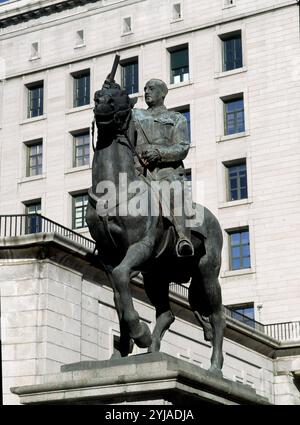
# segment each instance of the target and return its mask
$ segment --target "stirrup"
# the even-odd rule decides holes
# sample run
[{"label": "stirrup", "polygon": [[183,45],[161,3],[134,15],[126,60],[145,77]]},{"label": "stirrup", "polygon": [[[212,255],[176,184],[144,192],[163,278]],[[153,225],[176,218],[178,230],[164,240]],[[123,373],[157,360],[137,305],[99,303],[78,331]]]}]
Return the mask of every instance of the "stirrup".
[{"label": "stirrup", "polygon": [[[180,238],[177,242],[176,245],[176,249],[175,247],[177,257],[190,257],[194,256],[194,248],[192,244],[188,239],[184,238]],[[187,243],[186,244],[186,248],[189,248],[190,250],[190,252],[184,253],[180,253],[179,250],[179,245],[183,242]]]}]

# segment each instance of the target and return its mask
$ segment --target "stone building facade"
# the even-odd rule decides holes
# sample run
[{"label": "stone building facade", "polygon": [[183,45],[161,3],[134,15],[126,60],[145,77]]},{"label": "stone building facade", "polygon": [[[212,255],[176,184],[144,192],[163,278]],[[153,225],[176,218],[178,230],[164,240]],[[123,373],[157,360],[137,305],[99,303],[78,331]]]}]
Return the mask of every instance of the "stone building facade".
[{"label": "stone building facade", "polygon": [[138,97],[137,107],[145,107],[143,88],[146,81],[154,77],[167,81],[169,91],[165,106],[184,112],[190,119],[191,148],[185,164],[191,171],[194,200],[203,203],[217,215],[224,233],[224,245],[221,278],[224,305],[248,314],[263,324],[290,322],[298,329],[300,318],[300,288],[297,270],[300,259],[299,245],[300,125],[298,114],[300,99],[300,51],[298,6],[295,0],[212,0],[208,2],[191,0],[168,0],[161,2],[154,0],[42,0],[37,4],[32,0],[10,0],[0,5],[0,214],[21,214],[35,211],[88,237],[88,229],[80,224],[86,192],[91,183],[92,144],[89,134],[92,117],[93,93],[100,88],[111,66],[115,53],[120,54],[122,62],[116,77],[117,81],[130,82],[134,98]]}]

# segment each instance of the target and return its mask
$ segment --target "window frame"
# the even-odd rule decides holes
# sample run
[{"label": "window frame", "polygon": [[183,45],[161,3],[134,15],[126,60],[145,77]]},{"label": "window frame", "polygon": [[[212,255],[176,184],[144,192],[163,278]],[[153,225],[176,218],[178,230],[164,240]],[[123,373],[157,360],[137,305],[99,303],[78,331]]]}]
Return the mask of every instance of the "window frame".
[{"label": "window frame", "polygon": [[[222,68],[221,66],[222,71],[220,72],[225,73],[232,72],[234,71],[243,69],[244,65],[243,43],[243,35],[242,30],[238,30],[236,31],[222,34],[218,34],[221,41],[221,48]],[[237,39],[241,40],[240,41],[241,57],[241,65],[239,66],[234,66],[233,68],[227,69],[226,69],[225,50],[225,43],[231,40],[235,40]],[[233,63],[237,62],[236,55],[236,47],[234,43],[234,56]]]},{"label": "window frame", "polygon": [[[182,84],[190,82],[191,77],[190,60],[190,48],[189,43],[185,43],[183,44],[171,47],[168,48],[169,60],[169,84],[172,85]],[[172,54],[185,50],[187,50],[188,67],[188,72],[173,75],[173,70],[183,69],[187,67],[182,67],[172,68]],[[180,77],[180,81],[175,83],[174,78],[179,75]],[[185,81],[182,76],[186,75],[187,73],[188,77]]]},{"label": "window frame", "polygon": [[[78,108],[90,105],[91,101],[91,72],[90,68],[88,68],[83,70],[71,73],[73,86],[73,98],[72,107],[74,108]],[[79,99],[80,99],[79,92],[79,80],[86,77],[88,77],[89,85],[85,84],[84,88],[84,92],[89,92],[84,94],[83,99],[88,98],[86,103],[79,104],[78,98]],[[88,91],[87,89],[88,86]]]},{"label": "window frame", "polygon": [[[245,133],[246,131],[245,107],[245,98],[244,93],[241,93],[233,95],[224,97],[221,98],[223,105],[223,132],[225,137],[228,137],[233,136],[237,134]],[[229,133],[228,130],[228,115],[233,113],[231,112],[227,112],[226,109],[227,105],[231,102],[235,102],[236,101],[242,101],[243,103],[243,109],[234,111],[235,131]],[[243,112],[243,128],[240,130],[238,127],[238,120],[236,117],[236,115],[241,112]]]},{"label": "window frame", "polygon": [[[76,168],[88,165],[90,165],[90,161],[91,155],[90,156],[91,140],[89,128],[84,130],[77,131],[71,133],[72,137],[72,168]],[[88,144],[88,158],[87,162],[81,165],[76,165],[76,158],[77,158],[76,154],[76,150],[78,146],[76,146],[76,139],[83,136],[88,136],[88,143],[85,143],[81,146],[87,146]],[[85,154],[81,157],[85,158]]]},{"label": "window frame", "polygon": [[[87,225],[85,221],[86,207],[87,209],[88,199],[88,192],[86,191],[82,191],[80,192],[79,192],[71,194],[72,198],[72,229],[75,230],[83,229],[87,227]],[[78,227],[76,227],[76,210],[79,209],[80,207],[83,211],[83,215],[81,218],[81,222],[82,226]],[[79,207],[77,207],[75,206],[76,198],[80,197],[81,196],[86,196],[86,205],[82,205]]]},{"label": "window frame", "polygon": [[[43,142],[42,138],[37,140],[28,142],[25,142],[26,152],[26,177],[30,177],[41,176],[43,173],[43,157],[44,153],[43,150]],[[31,170],[30,163],[30,158],[35,156],[39,157],[41,157],[41,159],[40,172],[36,174],[31,174],[30,170]],[[41,152],[35,155],[30,155],[30,149],[37,146],[41,146]],[[36,167],[39,168],[39,166]]]},{"label": "window frame", "polygon": [[[248,226],[240,228],[226,231],[228,235],[228,247],[229,271],[231,272],[235,272],[240,270],[251,269],[251,256],[250,231]],[[239,233],[240,235],[240,241],[239,245],[232,245],[232,235]],[[240,255],[239,257],[233,257],[232,252],[232,248],[237,246],[239,247]],[[246,244],[242,244],[242,233],[244,233],[247,232],[248,234],[248,243]],[[245,256],[241,255],[242,251],[242,250],[245,245],[249,247],[249,256]],[[233,265],[233,259],[235,258],[239,258],[240,262],[240,267],[238,268],[234,268]],[[249,266],[245,267],[241,267],[241,263],[242,265],[244,261],[243,259],[245,258],[249,258]]]},{"label": "window frame", "polygon": [[[140,75],[139,68],[139,56],[134,56],[127,59],[125,59],[120,62],[121,74],[121,87],[125,89],[128,93],[129,95],[139,93],[140,86],[139,81],[139,73]],[[124,83],[124,73],[126,66],[130,66],[131,65],[136,65],[137,77],[136,82],[137,90],[128,92]],[[135,75],[135,72],[133,72],[133,75]],[[135,88],[135,86],[133,86],[131,87]]]},{"label": "window frame", "polygon": [[[235,202],[248,199],[249,195],[248,178],[248,170],[247,161],[246,157],[241,159],[228,162],[223,162],[224,168],[225,166],[226,178],[226,202]],[[248,196],[242,197],[241,196],[241,190],[240,177],[238,174],[237,181],[237,192],[238,196],[237,199],[232,199],[232,191],[230,181],[230,168],[241,166],[242,165],[246,166],[245,167],[246,181],[246,195]]]},{"label": "window frame", "polygon": [[[34,215],[41,215],[42,211],[42,202],[41,198],[37,198],[39,199],[22,202],[25,208],[25,213],[26,217],[25,222],[25,234],[32,234],[41,232],[42,228],[41,227],[42,222],[40,217],[34,217],[34,220],[36,220],[36,223],[32,224],[32,219],[27,216]],[[39,205],[38,211],[30,212],[27,209],[33,206],[37,206]],[[34,231],[32,231],[32,226],[36,226]]]},{"label": "window frame", "polygon": [[[246,302],[248,303],[235,304],[227,306],[226,306],[232,313],[232,318],[236,320],[242,322],[240,323],[248,324],[248,326],[255,328],[255,321],[256,323],[255,314],[255,307],[254,302]],[[253,316],[253,317],[248,316],[245,314],[237,310],[246,310],[244,309],[252,310]],[[235,313],[237,317],[233,317]],[[238,317],[241,316],[241,319]]]},{"label": "window frame", "polygon": [[[27,119],[30,119],[43,116],[44,114],[44,80],[39,80],[41,81],[38,81],[26,84],[27,98]],[[34,99],[33,98],[33,90],[41,90],[43,91],[39,92],[38,101],[37,114],[33,114],[32,111],[34,111],[33,104]],[[39,95],[42,94],[42,96]]]}]

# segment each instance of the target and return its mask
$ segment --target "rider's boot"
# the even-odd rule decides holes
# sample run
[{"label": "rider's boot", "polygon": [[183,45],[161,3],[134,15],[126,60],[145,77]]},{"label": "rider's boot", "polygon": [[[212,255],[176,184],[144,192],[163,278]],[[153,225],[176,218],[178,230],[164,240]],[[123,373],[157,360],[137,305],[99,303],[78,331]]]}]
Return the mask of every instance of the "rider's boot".
[{"label": "rider's boot", "polygon": [[185,234],[189,233],[190,235],[190,231],[184,227],[184,224],[180,222],[183,221],[178,217],[176,217],[176,221],[175,226],[178,234],[178,238],[175,249],[176,251],[176,255],[179,257],[189,257],[194,255],[194,249],[193,245],[190,240],[190,238]]}]

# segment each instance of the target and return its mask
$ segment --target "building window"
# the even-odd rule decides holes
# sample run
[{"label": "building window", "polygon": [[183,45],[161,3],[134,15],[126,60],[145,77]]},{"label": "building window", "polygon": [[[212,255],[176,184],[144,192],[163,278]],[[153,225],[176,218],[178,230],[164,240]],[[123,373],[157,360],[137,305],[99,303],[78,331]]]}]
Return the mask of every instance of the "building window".
[{"label": "building window", "polygon": [[224,104],[224,127],[225,135],[230,135],[243,132],[245,131],[244,107],[244,102],[243,95],[226,100],[223,100]]},{"label": "building window", "polygon": [[187,45],[186,47],[182,47],[170,50],[170,62],[171,74],[170,78],[172,84],[176,84],[182,82],[189,81],[189,53]]},{"label": "building window", "polygon": [[31,118],[43,115],[43,107],[44,87],[43,82],[39,82],[28,85],[27,86],[28,101],[27,114],[27,118]]},{"label": "building window", "polygon": [[74,84],[74,91],[73,106],[75,107],[79,107],[90,104],[90,72],[91,71],[87,70],[79,73],[73,74]]},{"label": "building window", "polygon": [[86,227],[87,225],[85,221],[86,210],[88,202],[88,197],[87,193],[81,193],[83,194],[73,195],[73,203],[72,226],[74,229],[78,229]]},{"label": "building window", "polygon": [[78,133],[73,135],[73,167],[77,167],[85,165],[89,165],[90,161],[90,136],[89,131],[84,131],[86,132]]},{"label": "building window", "polygon": [[174,21],[181,20],[182,18],[182,16],[181,3],[174,3],[172,7],[172,20]]},{"label": "building window", "polygon": [[242,43],[241,32],[230,35],[225,35],[221,36],[222,44],[223,68],[224,72],[232,70],[243,67]]},{"label": "building window", "polygon": [[121,83],[122,87],[126,90],[128,94],[138,93],[139,89],[138,78],[138,58],[134,58],[129,60],[128,60],[121,63]]},{"label": "building window", "polygon": [[228,188],[228,192],[227,201],[234,201],[242,199],[246,199],[248,197],[247,182],[247,170],[246,161],[229,165],[226,165],[227,172]]},{"label": "building window", "polygon": [[124,18],[123,19],[123,34],[131,33],[132,31],[132,21],[131,17],[126,17]]},{"label": "building window", "polygon": [[25,233],[28,234],[36,233],[41,232],[41,217],[37,214],[41,214],[41,203],[40,199],[35,201],[25,202],[25,212],[26,216],[25,225]]},{"label": "building window", "polygon": [[250,247],[249,232],[249,228],[241,230],[235,231],[229,233],[230,247],[230,270],[236,270],[243,269],[251,267],[250,256]]},{"label": "building window", "polygon": [[82,30],[80,30],[76,32],[76,47],[79,47],[84,46],[85,42],[84,37],[84,31]]},{"label": "building window", "polygon": [[231,317],[249,326],[254,327],[255,327],[254,307],[254,303],[246,303],[248,304],[236,305],[232,305],[227,307],[231,312]]},{"label": "building window", "polygon": [[43,174],[42,173],[42,168],[43,148],[42,141],[41,141],[34,143],[26,144],[27,156],[26,177],[34,176]]},{"label": "building window", "polygon": [[31,57],[29,58],[33,59],[37,59],[39,56],[39,43],[37,42],[35,42],[31,44]]}]

